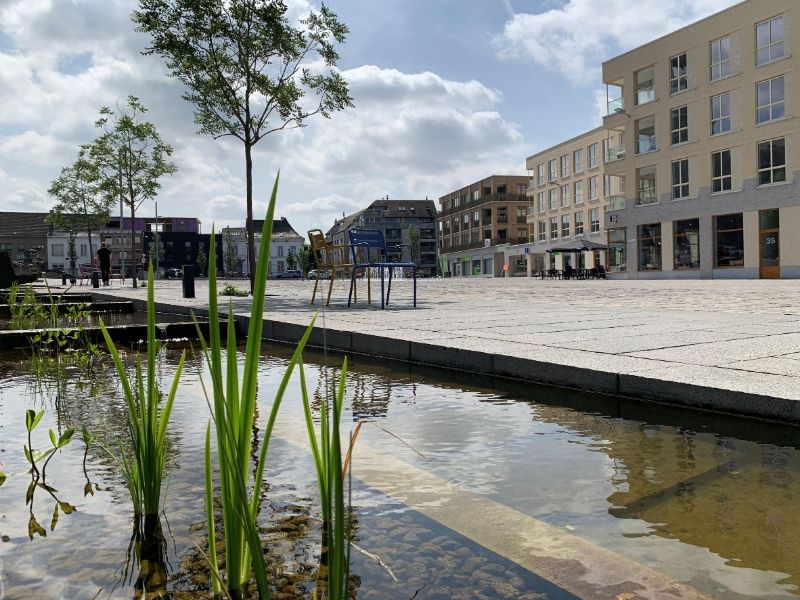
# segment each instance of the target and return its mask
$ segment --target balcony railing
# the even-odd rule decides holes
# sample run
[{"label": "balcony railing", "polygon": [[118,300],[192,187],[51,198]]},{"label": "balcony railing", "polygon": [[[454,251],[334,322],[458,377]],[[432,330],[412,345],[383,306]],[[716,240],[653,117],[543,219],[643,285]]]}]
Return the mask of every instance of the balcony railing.
[{"label": "balcony railing", "polygon": [[656,139],[654,135],[650,136],[640,135],[637,141],[637,154],[643,154],[651,152],[657,150]]},{"label": "balcony railing", "polygon": [[622,210],[626,208],[627,204],[627,200],[625,195],[613,195],[608,197],[608,204],[606,207],[606,211]]},{"label": "balcony railing", "polygon": [[656,98],[655,93],[655,89],[653,85],[648,87],[642,87],[636,90],[637,98],[637,105],[641,105],[650,102],[655,101]]},{"label": "balcony railing", "polygon": [[616,99],[608,101],[608,110],[607,115],[611,115],[624,110],[624,105],[623,98],[621,97]]},{"label": "balcony railing", "polygon": [[638,195],[637,200],[638,205],[643,205],[655,203],[657,202],[656,186],[651,187],[643,187],[638,190]]},{"label": "balcony railing", "polygon": [[606,162],[612,162],[626,158],[625,157],[625,145],[620,145],[607,148],[606,158]]}]

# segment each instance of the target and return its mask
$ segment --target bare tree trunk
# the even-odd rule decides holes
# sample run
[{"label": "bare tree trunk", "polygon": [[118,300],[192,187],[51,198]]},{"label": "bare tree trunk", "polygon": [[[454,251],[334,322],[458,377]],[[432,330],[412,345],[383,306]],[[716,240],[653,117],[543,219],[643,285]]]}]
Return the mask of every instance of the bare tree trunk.
[{"label": "bare tree trunk", "polygon": [[246,188],[247,220],[246,224],[247,232],[248,256],[248,265],[251,295],[254,288],[254,282],[256,265],[255,244],[255,235],[253,219],[253,190],[252,167],[252,158],[251,154],[252,146],[250,140],[249,133],[247,131],[245,141],[246,171]]},{"label": "bare tree trunk", "polygon": [[135,254],[135,205],[133,201],[131,203],[131,254],[132,276],[132,284],[134,288],[138,287],[137,275],[136,268],[137,266]]}]

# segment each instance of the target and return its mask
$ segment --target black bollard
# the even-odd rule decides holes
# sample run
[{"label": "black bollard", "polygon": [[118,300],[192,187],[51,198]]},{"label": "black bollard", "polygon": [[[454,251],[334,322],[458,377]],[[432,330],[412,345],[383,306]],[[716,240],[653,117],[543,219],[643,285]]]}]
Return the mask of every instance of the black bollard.
[{"label": "black bollard", "polygon": [[183,265],[182,270],[182,276],[183,298],[195,298],[195,276],[194,265]]},{"label": "black bollard", "polygon": [[62,271],[62,285],[66,285],[67,281],[67,273],[64,271]]},{"label": "black bollard", "polygon": [[100,286],[100,275],[99,271],[95,270],[93,270],[91,276],[91,280],[93,289],[94,288],[99,288]]}]

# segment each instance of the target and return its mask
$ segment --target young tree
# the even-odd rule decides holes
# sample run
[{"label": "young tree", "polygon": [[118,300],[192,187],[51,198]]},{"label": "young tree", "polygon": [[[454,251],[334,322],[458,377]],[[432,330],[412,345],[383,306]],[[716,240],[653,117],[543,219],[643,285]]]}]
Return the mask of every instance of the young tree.
[{"label": "young tree", "polygon": [[236,255],[233,240],[233,234],[230,229],[230,227],[226,227],[223,231],[223,239],[224,247],[223,258],[226,275],[229,275],[236,270],[238,262],[238,258]]},{"label": "young tree", "polygon": [[288,270],[293,270],[297,269],[298,264],[296,252],[293,248],[290,248],[287,254],[286,261],[286,266]]},{"label": "young tree", "polygon": [[201,277],[205,274],[208,260],[208,258],[202,246],[200,246],[196,258],[196,262],[199,268],[199,274]]},{"label": "young tree", "polygon": [[417,226],[411,225],[405,232],[405,242],[410,246],[411,260],[419,268],[420,254],[420,230]]},{"label": "young tree", "polygon": [[[169,69],[187,88],[182,97],[195,105],[195,119],[200,132],[216,139],[230,135],[243,142],[245,158],[248,254],[249,271],[252,289],[256,260],[253,209],[252,149],[263,137],[280,130],[305,126],[306,119],[317,114],[327,118],[331,113],[352,105],[346,82],[334,68],[339,57],[333,43],[343,43],[349,30],[324,3],[318,12],[310,12],[297,28],[290,24],[286,15],[287,7],[283,0],[235,0],[199,2],[195,0],[140,0],[139,9],[132,14],[140,30],[150,34],[153,43],[144,53],[158,55],[165,59]],[[307,65],[318,58],[325,68],[318,64],[313,71]],[[304,98],[307,92],[316,97],[311,103]]]},{"label": "young tree", "polygon": [[313,267],[313,258],[311,254],[310,247],[308,244],[304,243],[298,248],[297,256],[299,267],[304,273],[308,273]]},{"label": "young tree", "polygon": [[[119,198],[130,209],[131,225],[131,262],[135,261],[136,241],[135,211],[144,201],[155,198],[161,185],[158,179],[177,170],[175,165],[168,160],[173,151],[172,147],[163,143],[155,125],[141,119],[147,110],[135,96],[129,96],[125,105],[114,111],[107,107],[102,107],[96,125],[104,133],[92,144],[91,153],[100,166],[102,188],[110,198]],[[134,263],[133,276],[133,287],[137,287],[136,266]]]},{"label": "young tree", "polygon": [[86,232],[88,236],[90,262],[95,256],[92,241],[92,233],[107,223],[115,199],[105,194],[101,186],[100,171],[97,161],[91,159],[91,145],[81,145],[76,161],[70,166],[62,168],[60,176],[51,183],[47,193],[58,201],[47,220],[55,226],[65,231],[76,228]]},{"label": "young tree", "polygon": [[164,244],[158,231],[154,231],[151,240],[148,245],[148,253],[152,262],[154,262],[154,269],[156,260],[152,260],[156,257],[159,264],[163,267],[165,258],[165,249]]}]

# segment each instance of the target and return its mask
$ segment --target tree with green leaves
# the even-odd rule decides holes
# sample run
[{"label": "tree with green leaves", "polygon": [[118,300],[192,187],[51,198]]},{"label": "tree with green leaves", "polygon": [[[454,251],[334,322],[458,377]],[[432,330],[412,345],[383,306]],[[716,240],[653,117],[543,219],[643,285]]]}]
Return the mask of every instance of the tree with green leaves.
[{"label": "tree with green leaves", "polygon": [[[140,32],[150,33],[152,44],[143,52],[163,57],[171,74],[187,87],[182,97],[195,105],[194,117],[200,132],[216,139],[228,136],[238,139],[244,146],[245,161],[248,251],[248,264],[252,291],[256,257],[253,206],[252,149],[261,139],[277,131],[304,126],[308,118],[318,114],[327,118],[334,112],[353,105],[346,81],[334,70],[339,57],[334,45],[343,43],[349,30],[328,7],[322,4],[319,12],[310,11],[297,28],[288,21],[286,4],[281,0],[140,0],[139,9],[132,14]],[[307,94],[314,96],[312,102],[305,98]]]},{"label": "tree with green leaves", "polygon": [[417,226],[411,225],[404,231],[405,243],[410,246],[411,262],[412,262],[419,267],[420,255],[420,230]]},{"label": "tree with green leaves", "polygon": [[286,259],[286,268],[289,270],[295,270],[298,266],[298,262],[296,253],[294,249],[290,248],[287,254]]},{"label": "tree with green leaves", "polygon": [[[160,264],[163,268],[165,256],[165,249],[164,244],[161,238],[161,234],[157,231],[154,231],[151,240],[148,245],[148,253],[151,262]],[[153,259],[157,257],[157,261]],[[157,272],[155,276],[158,276]]]},{"label": "tree with green leaves", "polygon": [[201,244],[198,251],[196,258],[196,262],[199,268],[199,274],[201,277],[205,274],[208,261],[208,258]]},{"label": "tree with green leaves", "polygon": [[[163,142],[154,124],[142,119],[147,110],[135,96],[128,96],[125,105],[114,110],[108,107],[101,108],[100,117],[95,124],[103,133],[91,146],[91,156],[99,164],[102,188],[109,197],[120,200],[130,209],[131,227],[131,243],[130,247],[131,261],[135,261],[136,240],[135,214],[138,207],[146,200],[154,199],[161,187],[160,177],[176,172],[176,166],[168,160],[174,149]],[[134,263],[133,276],[133,287],[137,287],[136,265]],[[122,222],[119,227],[122,233]]]},{"label": "tree with green leaves", "polygon": [[90,261],[94,256],[92,233],[107,223],[115,200],[104,192],[101,185],[99,164],[91,157],[91,145],[81,145],[75,163],[62,169],[58,178],[51,183],[47,193],[57,201],[48,218],[49,222],[59,229],[69,231],[76,228],[87,233],[88,239]]},{"label": "tree with green leaves", "polygon": [[312,257],[309,244],[303,243],[299,248],[297,254],[298,263],[299,267],[304,273],[308,273],[312,269],[314,265],[313,257]]},{"label": "tree with green leaves", "polygon": [[234,242],[234,237],[230,227],[223,228],[223,242],[224,246],[223,253],[223,260],[225,268],[225,274],[229,276],[237,270],[238,258],[235,251]]}]

